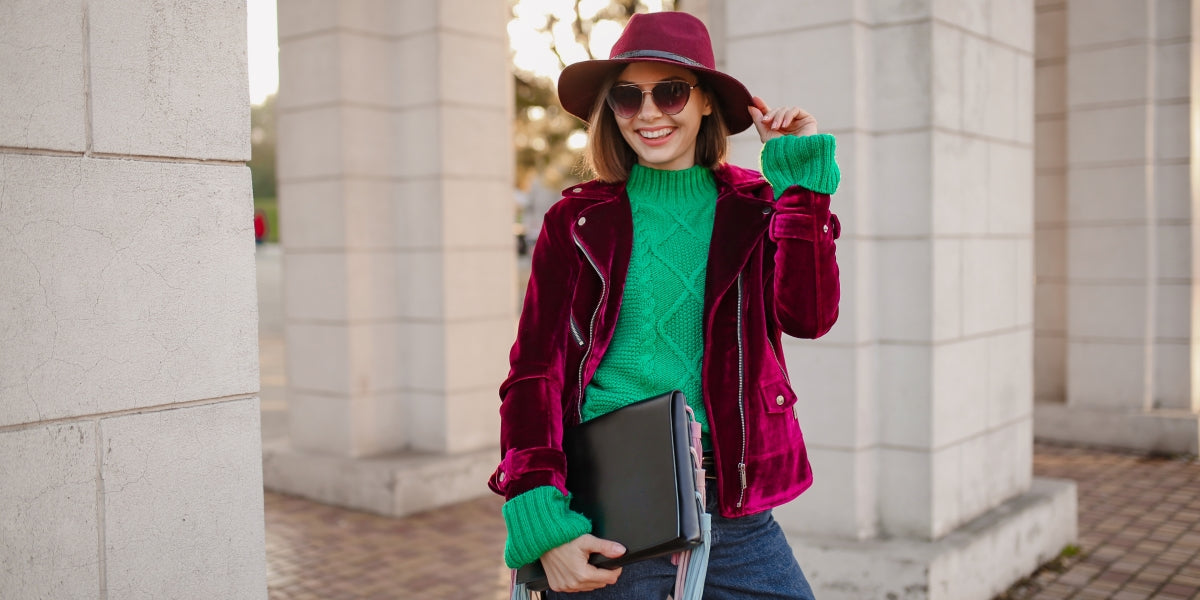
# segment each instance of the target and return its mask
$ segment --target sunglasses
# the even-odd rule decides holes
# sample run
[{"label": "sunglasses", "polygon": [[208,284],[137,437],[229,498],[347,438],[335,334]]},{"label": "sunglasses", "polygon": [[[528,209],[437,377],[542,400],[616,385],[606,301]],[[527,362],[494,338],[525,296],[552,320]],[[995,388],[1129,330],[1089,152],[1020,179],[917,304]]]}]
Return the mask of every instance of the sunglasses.
[{"label": "sunglasses", "polygon": [[610,88],[606,97],[607,102],[617,116],[624,118],[631,118],[640,111],[645,93],[651,94],[654,103],[661,112],[668,115],[676,115],[684,109],[690,98],[692,89],[699,87],[699,84],[690,84],[684,81],[673,81],[657,82],[650,91],[641,89],[638,84],[618,84]]}]

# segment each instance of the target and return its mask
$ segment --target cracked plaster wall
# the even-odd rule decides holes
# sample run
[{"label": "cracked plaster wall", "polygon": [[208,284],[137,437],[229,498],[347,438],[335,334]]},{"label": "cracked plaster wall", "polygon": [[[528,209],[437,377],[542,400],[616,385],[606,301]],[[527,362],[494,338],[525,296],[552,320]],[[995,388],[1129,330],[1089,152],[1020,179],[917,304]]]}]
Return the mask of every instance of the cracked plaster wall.
[{"label": "cracked plaster wall", "polygon": [[257,319],[250,177],[245,8],[240,0],[126,2],[115,0],[83,0],[65,5],[47,0],[7,0],[0,4],[0,542],[0,598],[266,598],[258,392]]}]

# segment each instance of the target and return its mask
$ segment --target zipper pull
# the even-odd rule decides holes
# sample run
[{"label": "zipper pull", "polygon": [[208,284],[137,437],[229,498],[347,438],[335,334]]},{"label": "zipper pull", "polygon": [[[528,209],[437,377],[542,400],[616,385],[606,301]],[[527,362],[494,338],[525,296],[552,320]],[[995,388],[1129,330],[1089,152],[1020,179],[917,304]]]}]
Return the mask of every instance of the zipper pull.
[{"label": "zipper pull", "polygon": [[737,466],[741,488],[739,492],[738,500],[736,504],[736,508],[742,508],[745,492],[747,485],[747,481],[746,464],[743,462],[739,462]]}]

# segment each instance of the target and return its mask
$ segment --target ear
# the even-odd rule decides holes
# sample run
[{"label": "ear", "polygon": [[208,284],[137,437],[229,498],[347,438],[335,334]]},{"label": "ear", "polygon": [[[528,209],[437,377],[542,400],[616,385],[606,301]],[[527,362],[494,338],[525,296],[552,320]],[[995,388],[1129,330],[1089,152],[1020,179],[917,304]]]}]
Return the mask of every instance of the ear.
[{"label": "ear", "polygon": [[702,90],[702,94],[701,95],[703,100],[702,107],[702,116],[708,116],[712,114],[713,110],[713,106],[708,93]]}]

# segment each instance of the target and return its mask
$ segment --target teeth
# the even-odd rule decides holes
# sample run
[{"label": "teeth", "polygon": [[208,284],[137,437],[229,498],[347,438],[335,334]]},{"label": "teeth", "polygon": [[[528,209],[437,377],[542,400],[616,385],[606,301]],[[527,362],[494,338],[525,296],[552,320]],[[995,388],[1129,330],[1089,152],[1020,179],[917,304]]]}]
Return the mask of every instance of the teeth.
[{"label": "teeth", "polygon": [[669,129],[662,129],[654,131],[639,131],[639,133],[642,137],[650,139],[655,139],[663,137],[669,134],[672,131]]}]

